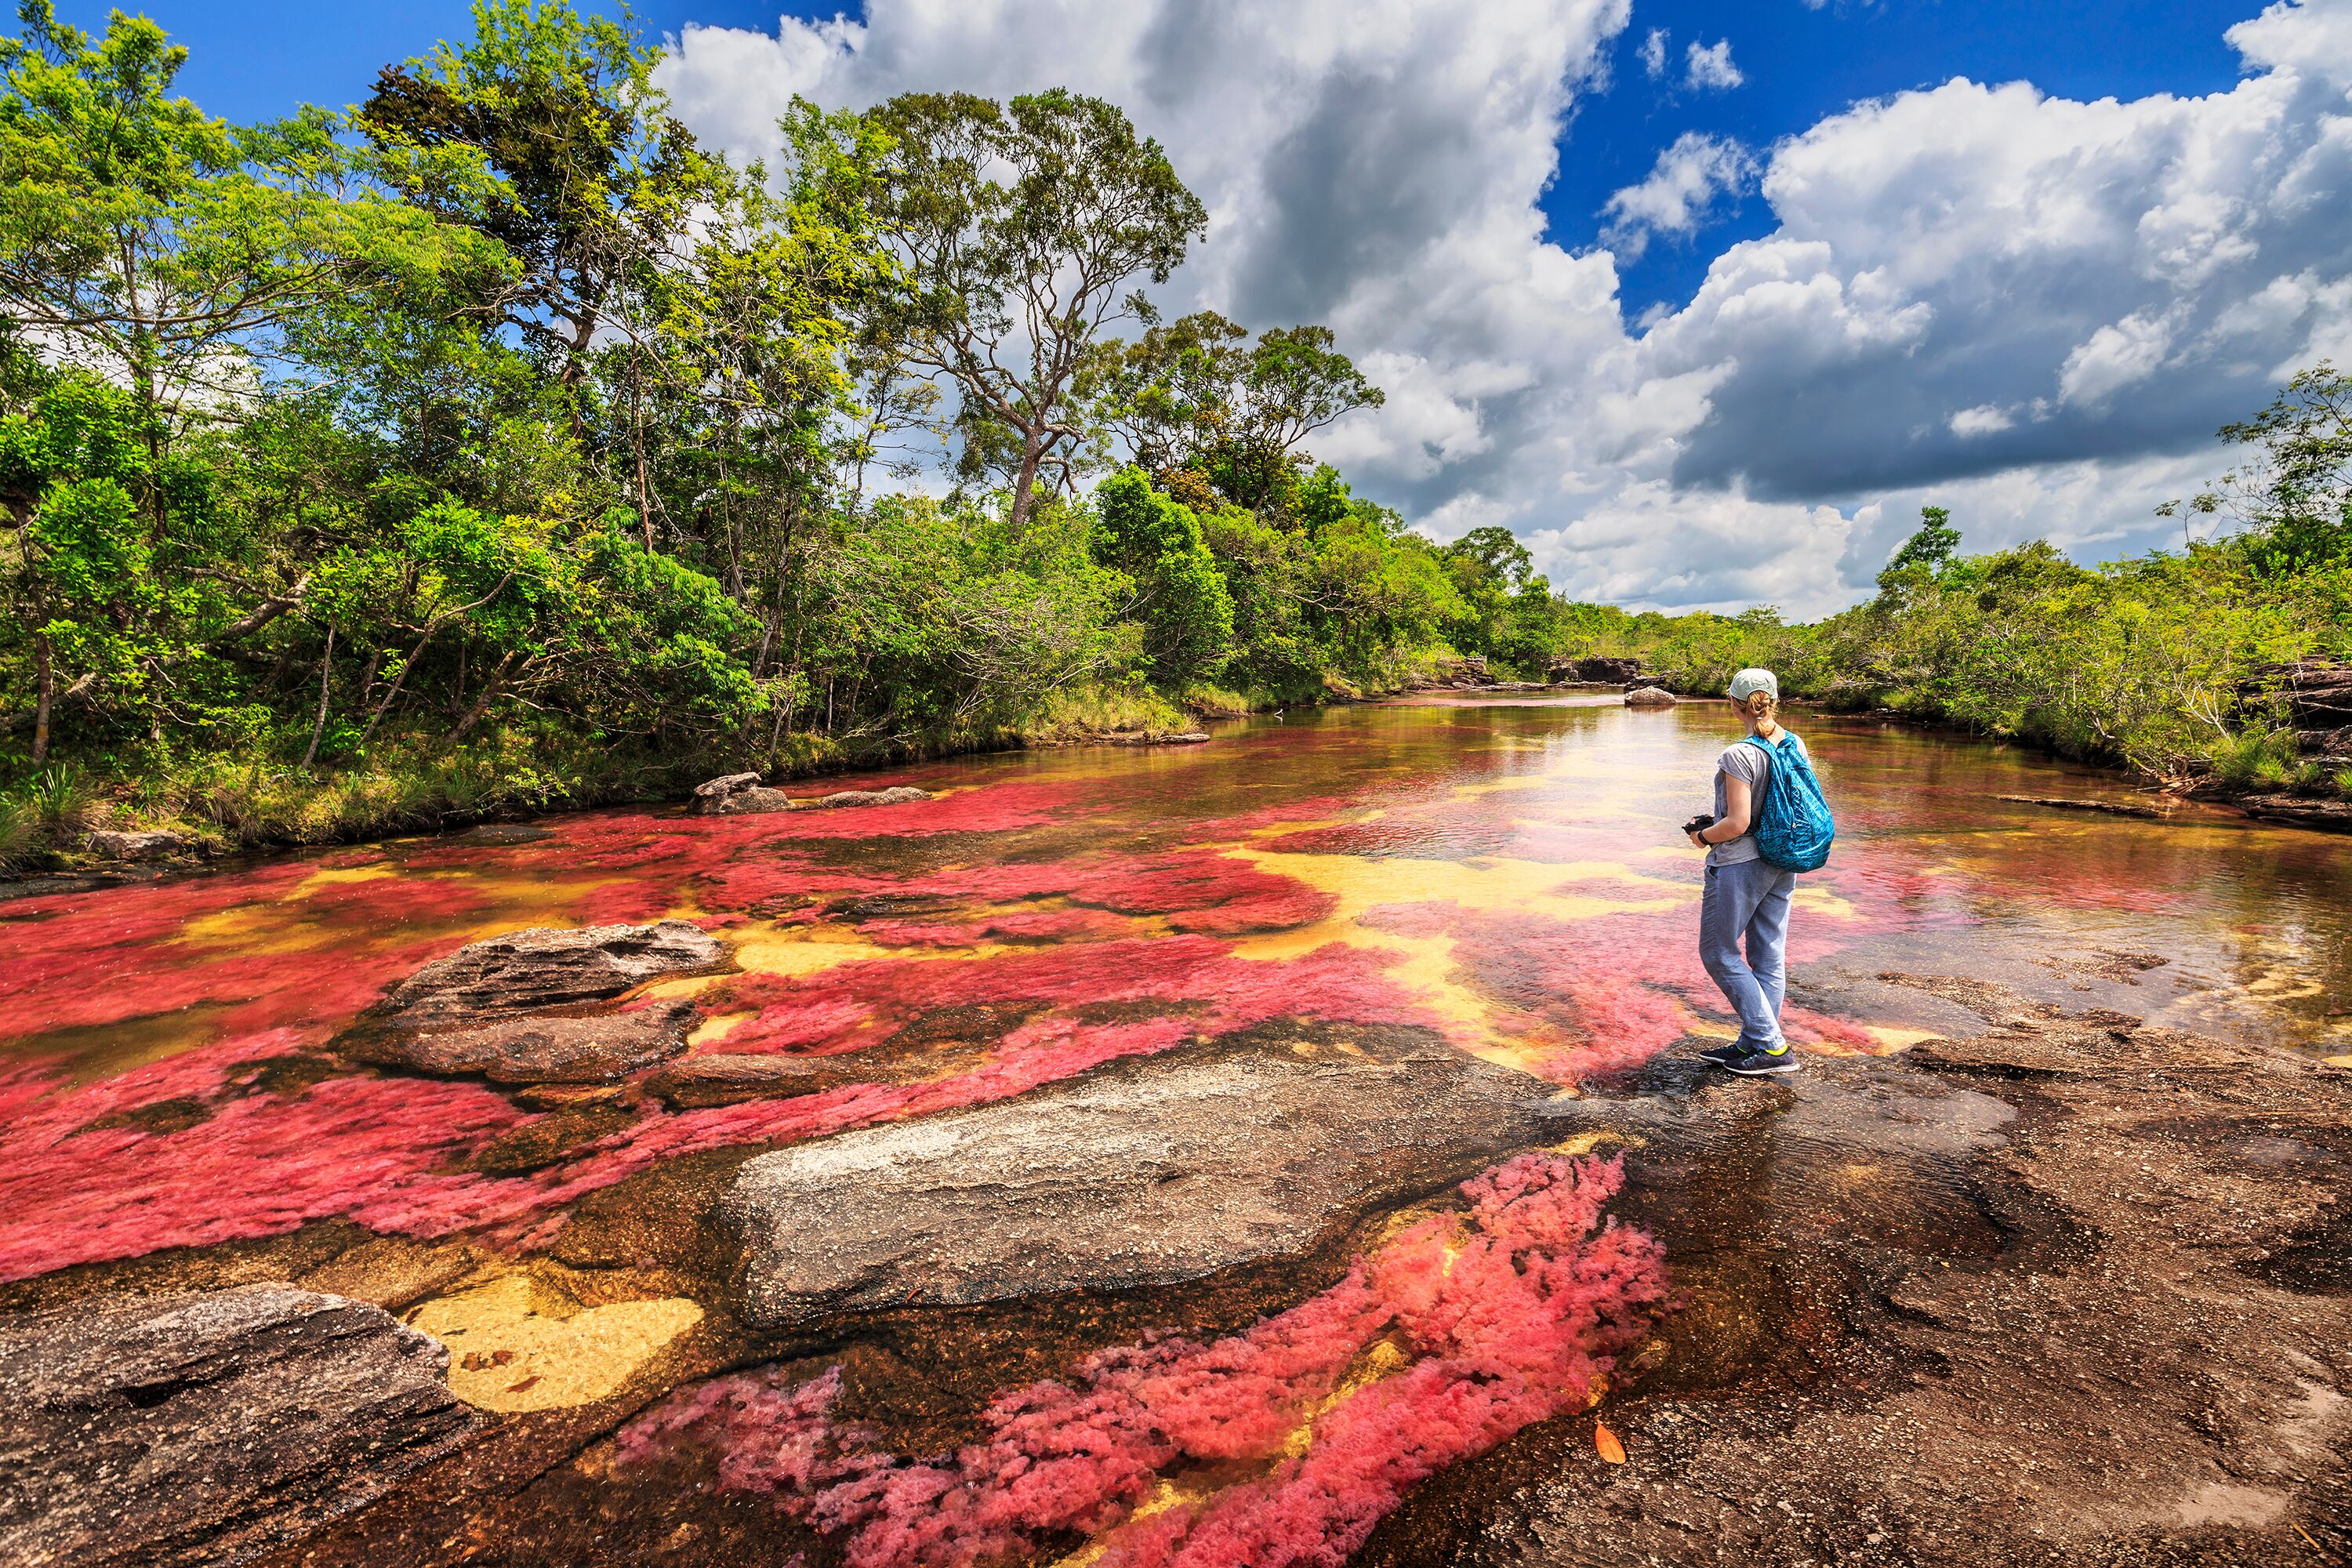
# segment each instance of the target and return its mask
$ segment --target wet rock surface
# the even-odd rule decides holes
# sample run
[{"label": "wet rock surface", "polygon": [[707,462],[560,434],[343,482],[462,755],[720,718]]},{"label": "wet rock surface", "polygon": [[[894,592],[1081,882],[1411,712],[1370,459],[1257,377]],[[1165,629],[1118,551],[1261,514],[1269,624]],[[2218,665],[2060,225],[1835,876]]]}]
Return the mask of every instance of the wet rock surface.
[{"label": "wet rock surface", "polygon": [[911,786],[899,785],[879,790],[864,791],[856,790],[839,791],[796,804],[793,809],[804,810],[815,809],[824,810],[871,806],[887,806],[927,801],[935,798],[930,792]]},{"label": "wet rock surface", "polygon": [[2236,798],[2232,803],[2257,820],[2281,823],[2334,832],[2352,832],[2352,801],[2284,795],[2259,795]]},{"label": "wet rock surface", "polygon": [[645,1090],[680,1109],[714,1107],[761,1099],[783,1098],[811,1093],[873,1079],[874,1069],[856,1058],[814,1058],[776,1055],[711,1053],[677,1062],[648,1077]]},{"label": "wet rock surface", "polygon": [[574,1084],[613,1082],[681,1054],[700,1014],[688,1003],[665,1003],[617,1012],[586,1016],[542,1015],[416,1030],[392,1029],[347,1037],[342,1052],[354,1059],[440,1076],[477,1075],[507,1084]]},{"label": "wet rock surface", "polygon": [[1626,694],[1624,700],[1625,706],[1640,708],[1664,708],[1677,705],[1677,699],[1671,693],[1659,687],[1648,686],[1635,689]]},{"label": "wet rock surface", "polygon": [[0,1562],[37,1568],[233,1562],[356,1508],[463,1441],[480,1423],[444,1383],[447,1356],[439,1345],[365,1302],[266,1284],[204,1294],[97,1298],[0,1319]]},{"label": "wet rock surface", "polygon": [[748,772],[714,778],[694,788],[690,810],[698,815],[728,815],[780,812],[793,809],[793,804],[785,792],[763,786],[759,773]]},{"label": "wet rock surface", "polygon": [[1276,1047],[1223,1048],[1129,1065],[995,1106],[858,1131],[759,1157],[740,1170],[719,1211],[744,1243],[746,1317],[774,1327],[837,1312],[913,1303],[962,1304],[1078,1289],[1108,1290],[1192,1279],[1268,1257],[1302,1251],[1339,1219],[1459,1180],[1499,1150],[1522,1145],[1541,1123],[1533,1107],[1551,1091],[1543,1082],[1434,1045],[1377,1060],[1348,1054],[1300,1055]]},{"label": "wet rock surface", "polygon": [[[1920,985],[1984,1013],[1992,1033],[1919,1046],[1906,1063],[1810,1062],[1800,1079],[1751,1095],[1702,1081],[1677,1114],[1669,1093],[1639,1115],[1655,1152],[1633,1156],[1648,1191],[1630,1210],[1664,1236],[1695,1304],[1671,1329],[1668,1368],[1605,1415],[1629,1455],[1622,1467],[1600,1460],[1590,1419],[1556,1422],[1429,1484],[1357,1556],[1365,1564],[1857,1564],[2276,1565],[2343,1562],[2352,1553],[2352,1235],[2343,1212],[2352,1164],[2352,1074],[2291,1056],[2157,1029],[2121,1013],[2063,1014],[1975,982],[1930,979]],[[1864,1116],[1855,1096],[1900,1096]],[[1896,1130],[1857,1145],[1855,1128]]]},{"label": "wet rock surface", "polygon": [[685,921],[670,920],[646,925],[613,925],[575,929],[537,928],[508,932],[477,942],[423,967],[390,993],[377,1022],[391,1026],[425,1027],[455,1022],[469,1024],[615,997],[647,980],[709,966],[720,958],[722,946],[699,928]]}]

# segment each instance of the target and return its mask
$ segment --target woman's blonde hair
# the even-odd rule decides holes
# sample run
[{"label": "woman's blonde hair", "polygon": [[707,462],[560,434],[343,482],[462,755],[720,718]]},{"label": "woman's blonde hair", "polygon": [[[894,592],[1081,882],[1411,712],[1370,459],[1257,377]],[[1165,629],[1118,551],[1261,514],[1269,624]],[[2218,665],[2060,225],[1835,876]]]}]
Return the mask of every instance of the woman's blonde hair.
[{"label": "woman's blonde hair", "polygon": [[1777,714],[1780,700],[1771,693],[1759,689],[1749,693],[1741,702],[1743,711],[1751,717],[1771,717]]}]

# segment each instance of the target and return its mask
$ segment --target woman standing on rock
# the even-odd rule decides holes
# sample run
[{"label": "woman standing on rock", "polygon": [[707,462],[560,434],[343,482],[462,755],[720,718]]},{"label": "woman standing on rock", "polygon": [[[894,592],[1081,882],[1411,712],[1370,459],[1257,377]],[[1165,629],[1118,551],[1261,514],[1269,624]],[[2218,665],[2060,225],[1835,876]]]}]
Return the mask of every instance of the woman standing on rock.
[{"label": "woman standing on rock", "polygon": [[1769,787],[1776,752],[1807,756],[1802,742],[1778,724],[1778,679],[1769,669],[1747,668],[1735,675],[1727,695],[1746,721],[1747,737],[1720,752],[1714,778],[1714,816],[1696,818],[1685,828],[1693,845],[1707,850],[1700,924],[1702,962],[1739,1017],[1740,1032],[1735,1042],[1700,1053],[1704,1058],[1743,1077],[1793,1073],[1798,1064],[1779,1026],[1785,983],[1785,939],[1797,872],[1763,859],[1752,828]]}]

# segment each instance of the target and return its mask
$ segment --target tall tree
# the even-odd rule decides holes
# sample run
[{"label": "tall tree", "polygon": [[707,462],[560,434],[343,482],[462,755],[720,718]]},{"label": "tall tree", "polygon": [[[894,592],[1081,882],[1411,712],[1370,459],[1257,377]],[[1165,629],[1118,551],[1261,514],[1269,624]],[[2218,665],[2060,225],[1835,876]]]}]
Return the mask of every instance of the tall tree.
[{"label": "tall tree", "polygon": [[1134,461],[1166,485],[1181,470],[1195,470],[1233,503],[1256,510],[1268,506],[1311,458],[1298,449],[1307,437],[1358,408],[1381,405],[1385,396],[1336,348],[1330,329],[1316,325],[1268,330],[1250,344],[1246,330],[1215,311],[1197,312],[1163,326],[1146,310],[1147,330],[1132,342],[1103,342],[1090,354],[1079,390],[1097,419],[1126,442]]},{"label": "tall tree", "polygon": [[139,404],[155,455],[193,417],[219,414],[250,398],[291,322],[325,303],[396,278],[484,259],[428,216],[369,186],[336,136],[333,118],[313,109],[275,124],[240,129],[208,116],[170,89],[187,56],[152,22],[115,13],[100,40],[57,22],[51,0],[22,0],[23,37],[0,39],[0,305],[10,322],[57,356],[126,385]]},{"label": "tall tree", "polygon": [[1139,138],[1124,112],[1108,102],[1058,89],[1000,103],[965,94],[906,94],[874,110],[876,121],[898,144],[886,214],[910,284],[876,329],[900,346],[910,369],[948,377],[960,395],[963,470],[971,479],[996,473],[1010,482],[1013,521],[1024,522],[1034,505],[1041,475],[1066,487],[1086,441],[1069,396],[1087,349],[1107,324],[1137,312],[1140,297],[1121,292],[1138,275],[1163,283],[1206,226],[1205,207],[1181,182],[1157,142]]}]

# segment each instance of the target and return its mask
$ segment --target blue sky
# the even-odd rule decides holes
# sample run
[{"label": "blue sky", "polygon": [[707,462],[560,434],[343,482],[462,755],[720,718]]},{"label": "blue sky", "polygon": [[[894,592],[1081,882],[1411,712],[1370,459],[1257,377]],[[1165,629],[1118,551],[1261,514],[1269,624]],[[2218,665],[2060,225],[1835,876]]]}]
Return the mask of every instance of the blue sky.
[{"label": "blue sky", "polygon": [[[2293,370],[2327,357],[2352,364],[2352,0],[866,0],[851,29],[819,27],[836,9],[722,0],[655,0],[638,19],[681,46],[659,78],[683,119],[711,145],[759,153],[793,95],[854,108],[909,89],[1007,95],[1061,84],[1123,104],[1210,205],[1211,230],[1160,297],[1171,311],[1212,305],[1253,328],[1326,321],[1389,399],[1316,437],[1315,453],[1437,539],[1491,523],[1514,529],[1557,585],[1580,596],[1667,608],[1771,603],[1810,616],[1857,599],[1927,503],[1948,507],[1972,549],[2046,537],[2086,562],[2179,542],[2154,510],[2231,466],[2213,432],[2261,407]],[[376,68],[469,30],[465,6],[155,0],[153,16],[195,51],[183,88],[215,112],[246,120],[363,98]],[[100,5],[61,0],[68,20],[101,26]]]},{"label": "blue sky", "polygon": [[[1594,244],[1610,194],[1643,179],[1660,152],[1687,131],[1731,137],[1759,150],[1860,100],[1941,83],[1958,75],[1993,83],[2027,79],[2052,96],[2083,100],[2202,94],[2226,89],[2238,79],[2238,60],[2222,38],[2224,29],[2259,7],[2242,0],[1832,0],[1816,9],[1794,0],[1635,0],[1630,23],[1612,47],[1609,90],[1582,98],[1560,149],[1560,173],[1541,205],[1558,242],[1572,247]],[[1757,237],[1773,227],[1769,206],[1750,195],[1721,221],[1686,241],[1660,239],[1622,273],[1629,315],[1662,300],[1679,305],[1695,290],[1712,258],[1732,240]],[[1732,88],[1693,87],[1688,81],[1688,46],[1725,43],[1743,82]],[[1664,29],[1666,70],[1654,80],[1640,57],[1652,29]]]}]

